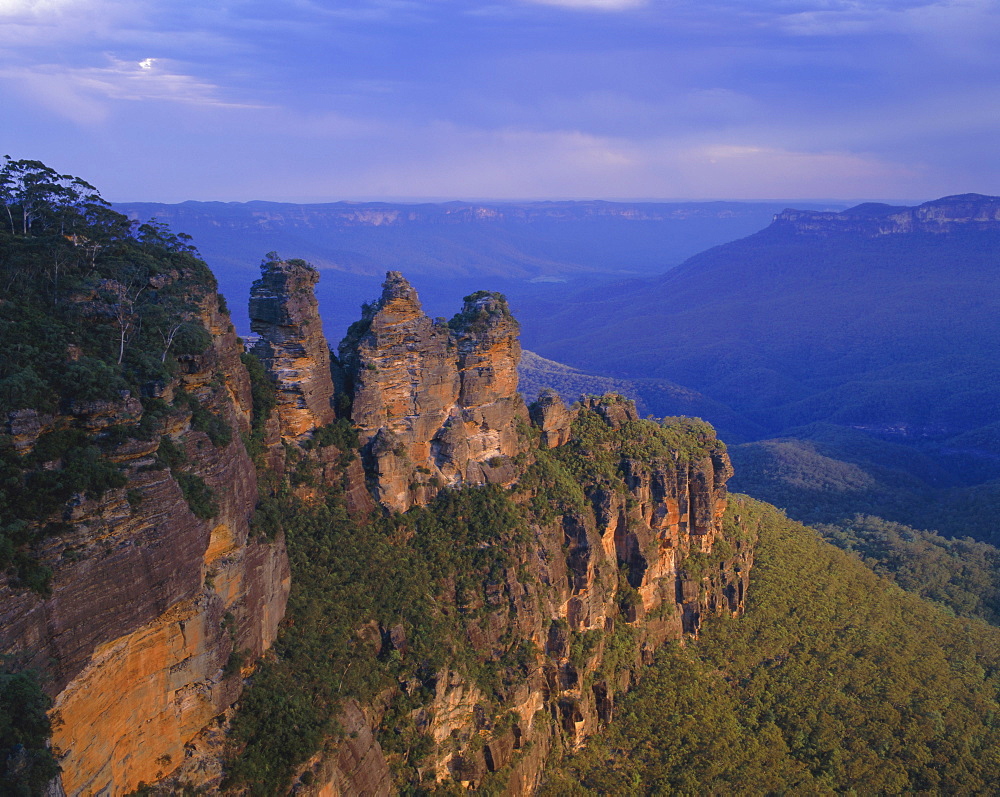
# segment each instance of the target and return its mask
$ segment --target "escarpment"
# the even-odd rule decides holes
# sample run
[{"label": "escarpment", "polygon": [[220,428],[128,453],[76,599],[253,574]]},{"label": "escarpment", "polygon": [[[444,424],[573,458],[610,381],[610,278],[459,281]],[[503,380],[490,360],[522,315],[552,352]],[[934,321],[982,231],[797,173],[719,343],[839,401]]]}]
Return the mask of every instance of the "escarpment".
[{"label": "escarpment", "polygon": [[[736,518],[726,518],[726,483],[732,472],[726,452],[708,425],[692,419],[661,423],[638,418],[632,402],[617,396],[591,397],[572,410],[550,394],[532,408],[532,417],[565,420],[559,435],[532,444],[533,457],[521,456],[514,486],[495,499],[493,536],[474,545],[482,554],[462,570],[428,586],[428,617],[370,619],[370,631],[357,632],[373,642],[356,650],[360,666],[380,667],[379,661],[393,661],[402,669],[365,711],[365,730],[297,769],[297,788],[306,793],[361,793],[387,769],[399,773],[404,761],[392,738],[406,727],[412,735],[405,763],[412,778],[529,794],[539,785],[547,760],[584,745],[588,737],[614,718],[618,698],[636,681],[660,645],[698,632],[704,615],[742,613],[752,559],[752,540]],[[415,641],[441,622],[456,622],[446,643],[451,652],[440,665],[428,667]],[[428,507],[443,522],[463,528],[475,509],[448,509],[455,504],[441,496]],[[420,548],[420,521],[407,541],[400,539],[400,557],[412,546]],[[355,707],[350,712],[352,728],[359,722]],[[371,733],[376,743],[357,744]]]},{"label": "escarpment", "polygon": [[[178,355],[162,354],[175,360],[171,379],[146,384],[141,397],[124,390],[116,400],[65,402],[58,412],[14,412],[11,424],[23,468],[35,458],[53,474],[106,474],[107,485],[84,487],[28,524],[40,541],[32,546],[33,573],[48,567],[52,575],[44,590],[27,590],[19,577],[0,576],[0,652],[43,673],[43,684],[52,697],[52,750],[61,768],[61,785],[67,794],[123,794],[164,776],[184,761],[186,744],[241,694],[240,663],[250,663],[274,642],[291,583],[284,542],[254,536],[249,525],[258,499],[257,475],[240,438],[250,430],[250,382],[240,359],[241,346],[213,288],[195,271],[175,270],[149,276],[143,297],[151,296],[146,325],[164,296],[182,295],[187,309],[172,327],[204,341]],[[27,435],[25,417],[37,418]]]},{"label": "escarpment", "polygon": [[398,272],[389,272],[379,301],[364,308],[363,319],[352,326],[339,348],[351,401],[351,419],[356,426],[377,497],[388,508],[399,511],[427,503],[444,487],[490,483],[510,485],[515,474],[508,461],[522,450],[516,424],[527,419],[526,409],[516,390],[520,350],[517,327],[502,296],[483,291],[467,297],[462,311],[450,321],[432,320],[423,313],[416,292]]},{"label": "escarpment", "polygon": [[787,209],[775,216],[772,228],[777,231],[790,230],[799,235],[824,236],[847,233],[869,238],[920,233],[938,235],[960,232],[994,232],[1000,219],[1000,198],[976,194],[965,194],[945,197],[927,202],[915,207],[895,206],[878,203],[865,203],[840,212],[806,211]]},{"label": "escarpment", "polygon": [[319,274],[300,261],[271,261],[253,287],[250,312],[261,341],[245,354],[214,294],[189,273],[157,275],[157,290],[185,290],[202,342],[174,354],[170,376],[104,402],[67,402],[59,411],[23,409],[10,415],[4,456],[59,469],[74,455],[46,462],[60,433],[98,447],[118,475],[99,489],[83,489],[45,518],[33,554],[52,571],[51,594],[39,594],[9,576],[2,586],[0,648],[49,674],[53,744],[67,794],[125,794],[144,781],[166,794],[190,787],[217,794],[253,789],[304,794],[389,794],[407,784],[450,783],[526,795],[537,789],[549,761],[581,746],[615,716],[619,699],[664,642],[699,633],[704,616],[742,613],[753,552],[753,536],[727,510],[728,456],[711,428],[697,419],[646,420],[621,396],[588,397],[570,408],[551,392],[527,408],[517,391],[518,327],[500,294],[474,292],[451,321],[428,319],[407,280],[390,271],[381,296],[348,332],[335,359],[327,350],[312,291]]}]

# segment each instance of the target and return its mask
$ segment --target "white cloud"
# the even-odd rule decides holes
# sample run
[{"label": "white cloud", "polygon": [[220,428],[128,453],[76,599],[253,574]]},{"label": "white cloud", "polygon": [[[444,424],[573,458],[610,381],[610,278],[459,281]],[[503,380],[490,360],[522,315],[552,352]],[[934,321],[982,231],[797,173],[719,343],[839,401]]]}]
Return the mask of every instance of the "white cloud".
[{"label": "white cloud", "polygon": [[83,4],[78,0],[0,0],[0,17],[20,17],[41,16],[61,11],[72,6]]}]

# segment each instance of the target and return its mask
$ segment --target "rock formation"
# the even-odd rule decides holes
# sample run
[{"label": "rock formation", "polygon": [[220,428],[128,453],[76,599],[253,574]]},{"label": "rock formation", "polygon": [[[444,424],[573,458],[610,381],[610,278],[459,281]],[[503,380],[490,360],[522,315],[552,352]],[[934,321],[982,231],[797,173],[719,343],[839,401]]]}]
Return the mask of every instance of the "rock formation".
[{"label": "rock formation", "polygon": [[462,311],[449,322],[431,320],[423,313],[416,292],[398,272],[388,272],[381,299],[365,309],[363,319],[352,326],[339,349],[352,399],[352,414],[379,500],[388,508],[399,511],[427,502],[444,486],[490,483],[510,484],[514,475],[508,460],[522,449],[517,432],[517,420],[526,420],[526,409],[516,390],[520,346],[517,337],[518,328],[501,296],[484,291],[467,297]]},{"label": "rock formation", "polygon": [[249,310],[252,331],[262,336],[254,350],[271,375],[278,392],[277,408],[282,439],[299,440],[315,429],[331,422],[336,415],[333,407],[334,389],[330,368],[330,351],[324,335],[313,288],[319,279],[319,273],[302,260],[264,262],[261,267],[262,275],[252,286]]},{"label": "rock formation", "polygon": [[[302,508],[339,494],[345,518],[378,511],[365,486],[390,513],[429,503],[440,491],[470,485],[500,485],[513,507],[509,526],[495,529],[507,557],[441,577],[434,600],[443,615],[458,618],[473,661],[457,659],[397,682],[368,703],[345,694],[337,709],[345,737],[329,741],[297,770],[295,789],[300,794],[389,794],[396,760],[379,742],[379,726],[400,694],[413,701],[406,720],[427,739],[419,777],[477,787],[490,777],[508,794],[532,793],[551,754],[577,748],[615,713],[617,701],[664,641],[698,633],[703,615],[742,612],[753,552],[749,541],[723,533],[729,460],[710,427],[697,421],[661,424],[640,419],[633,403],[619,396],[589,397],[570,410],[553,394],[543,394],[529,413],[517,391],[518,328],[500,294],[475,292],[450,322],[427,318],[412,287],[397,272],[388,273],[382,296],[347,333],[339,361],[361,457],[352,456],[349,424],[335,420],[332,367],[312,293],[317,273],[299,261],[267,263],[253,288],[251,312],[267,377],[276,389],[276,425],[253,418],[252,388],[232,327],[210,293],[198,298],[200,321],[213,341],[203,353],[182,355],[178,376],[155,387],[161,412],[151,434],[141,433],[147,408],[125,391],[118,401],[76,403],[66,416],[20,411],[7,419],[11,448],[25,456],[55,429],[72,427],[99,438],[120,424],[134,430],[107,445],[129,482],[96,498],[78,495],[59,519],[59,534],[47,537],[38,556],[54,571],[51,596],[0,583],[0,651],[46,671],[54,700],[52,745],[63,768],[62,785],[68,794],[124,794],[144,782],[162,781],[164,792],[190,786],[216,790],[220,786],[228,722],[250,667],[277,636],[291,585],[283,538],[255,538],[250,522],[260,497],[256,471],[241,439],[263,432],[264,464],[286,478]],[[412,631],[399,622],[359,618],[350,640],[360,666],[374,668],[408,659]],[[498,673],[491,686],[481,680],[485,671]]]},{"label": "rock formation", "polygon": [[539,395],[538,400],[529,407],[529,411],[532,424],[540,430],[541,436],[541,443],[544,448],[555,448],[569,441],[573,414],[568,411],[558,393],[551,389],[546,389]]}]

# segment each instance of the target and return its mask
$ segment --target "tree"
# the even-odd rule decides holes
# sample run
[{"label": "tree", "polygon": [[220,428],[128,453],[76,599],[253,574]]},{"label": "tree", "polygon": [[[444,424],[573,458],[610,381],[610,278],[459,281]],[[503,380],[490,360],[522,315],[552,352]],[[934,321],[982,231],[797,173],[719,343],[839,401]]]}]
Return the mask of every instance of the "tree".
[{"label": "tree", "polygon": [[14,160],[4,155],[4,164],[0,171],[0,199],[3,203],[11,234],[31,235],[36,233],[65,235],[72,233],[78,220],[99,215],[110,207],[94,186],[79,178],[68,175],[61,175],[41,162],[33,160]]}]

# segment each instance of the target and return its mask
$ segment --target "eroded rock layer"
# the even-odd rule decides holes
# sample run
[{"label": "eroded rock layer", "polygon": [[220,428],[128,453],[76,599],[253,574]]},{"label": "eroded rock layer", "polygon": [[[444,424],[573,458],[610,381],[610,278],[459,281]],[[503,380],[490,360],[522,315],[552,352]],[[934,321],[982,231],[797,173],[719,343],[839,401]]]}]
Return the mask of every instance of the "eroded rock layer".
[{"label": "eroded rock layer", "polygon": [[[55,430],[72,427],[103,441],[128,485],[70,501],[38,555],[54,571],[50,596],[0,583],[0,650],[45,671],[53,698],[53,744],[67,794],[125,794],[144,782],[162,781],[162,794],[188,787],[219,791],[232,747],[226,729],[251,665],[277,637],[291,585],[284,539],[255,537],[250,524],[260,498],[256,470],[242,440],[256,440],[257,462],[305,508],[335,499],[356,523],[381,510],[400,511],[426,504],[448,487],[496,485],[470,494],[501,496],[511,510],[503,527],[491,521],[488,535],[476,543],[470,572],[438,574],[429,610],[460,619],[461,639],[451,642],[468,653],[399,678],[372,700],[345,695],[336,702],[341,735],[320,746],[289,783],[300,794],[390,794],[400,765],[416,768],[418,780],[500,788],[507,794],[528,794],[536,790],[549,757],[578,747],[615,714],[617,701],[665,641],[698,633],[704,615],[742,612],[752,556],[752,535],[725,514],[730,465],[724,447],[705,423],[675,419],[670,424],[640,419],[633,403],[618,396],[590,397],[568,409],[555,394],[544,394],[529,413],[517,391],[518,330],[501,295],[473,293],[451,322],[428,319],[407,280],[390,271],[382,295],[341,342],[339,364],[354,426],[335,418],[332,367],[311,291],[318,275],[303,263],[267,263],[250,308],[267,374],[243,367],[236,334],[211,293],[197,298],[200,320],[213,341],[201,354],[180,356],[178,376],[152,388],[159,402],[155,420],[138,399],[73,405],[66,416],[19,412],[7,420],[12,447],[27,456]],[[405,663],[418,627],[366,618],[350,632],[357,667]],[[422,738],[419,763],[400,759],[382,725],[401,700],[408,707],[398,718]],[[269,380],[276,390],[276,419],[255,418],[252,394]],[[408,544],[402,526],[392,544]],[[133,430],[112,438],[115,425]]]},{"label": "eroded rock layer", "polygon": [[378,499],[388,508],[399,511],[430,501],[442,487],[464,484],[511,483],[514,474],[508,460],[522,450],[516,422],[527,419],[526,409],[516,390],[520,349],[517,325],[500,295],[482,291],[467,297],[462,311],[448,323],[425,316],[414,288],[397,272],[389,272],[380,298],[349,331],[339,349],[352,399],[352,421],[356,424]]}]

